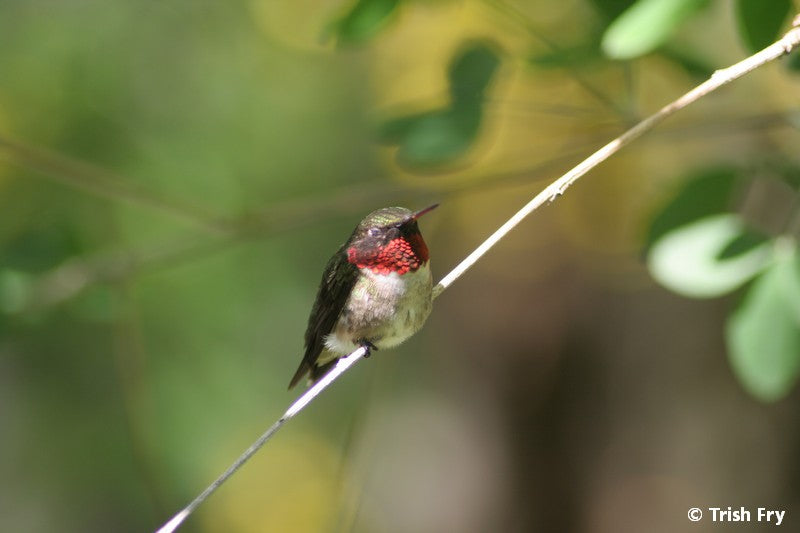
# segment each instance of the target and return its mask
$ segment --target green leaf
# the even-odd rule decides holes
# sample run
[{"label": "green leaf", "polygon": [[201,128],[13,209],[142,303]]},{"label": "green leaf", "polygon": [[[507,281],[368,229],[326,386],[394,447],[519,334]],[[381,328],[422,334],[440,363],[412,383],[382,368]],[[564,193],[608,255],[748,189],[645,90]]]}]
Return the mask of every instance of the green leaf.
[{"label": "green leaf", "polygon": [[482,106],[483,95],[500,64],[499,54],[490,46],[482,42],[472,44],[462,50],[451,63],[448,72],[453,107],[468,106]]},{"label": "green leaf", "polygon": [[754,53],[773,43],[777,38],[782,27],[792,9],[792,0],[736,0],[736,13],[740,37],[748,49]]},{"label": "green leaf", "polygon": [[378,126],[378,140],[383,143],[390,144],[401,144],[413,130],[417,122],[430,113],[423,113],[404,116],[387,120]]},{"label": "green leaf", "polygon": [[737,310],[729,319],[726,328],[726,340],[731,365],[737,377],[748,392],[762,401],[775,401],[785,396],[795,384],[800,373],[800,286],[800,256],[793,250],[778,259],[764,274],[757,279]]},{"label": "green leaf", "polygon": [[666,42],[676,29],[689,17],[707,5],[707,0],[639,0],[626,10],[610,24],[603,37],[602,47],[607,56],[616,59],[631,59],[652,51]]},{"label": "green leaf", "polygon": [[631,5],[635,3],[635,0],[592,0],[591,2],[597,11],[607,19],[612,20],[618,17],[623,12],[628,9]]},{"label": "green leaf", "polygon": [[718,168],[706,170],[688,178],[673,200],[669,202],[655,218],[651,224],[645,243],[645,248],[649,248],[652,244],[666,233],[686,224],[713,214],[718,214],[730,211],[732,195],[740,185],[742,178],[736,170],[729,168]]},{"label": "green leaf", "polygon": [[399,4],[399,0],[360,0],[340,19],[335,24],[335,32],[340,43],[355,44],[364,42],[375,36],[378,32],[386,26]]},{"label": "green leaf", "polygon": [[749,228],[745,228],[742,232],[732,239],[718,254],[717,259],[724,260],[733,258],[749,252],[758,247],[764,244],[769,240],[768,237]]},{"label": "green leaf", "polygon": [[733,214],[723,214],[704,218],[671,231],[658,240],[650,249],[647,260],[649,271],[655,280],[672,291],[687,297],[706,298],[721,296],[741,286],[767,266],[771,258],[772,247],[766,242],[729,258],[719,258],[728,245],[746,231],[741,218]]},{"label": "green leaf", "polygon": [[472,43],[456,54],[448,69],[450,83],[451,103],[446,107],[424,113],[387,120],[380,128],[379,137],[382,141],[399,145],[397,156],[398,162],[404,166],[419,169],[430,168],[451,163],[472,147],[479,132],[483,115],[484,93],[500,65],[500,56],[489,43]]},{"label": "green leaf", "polygon": [[420,116],[408,133],[397,154],[398,160],[401,165],[419,168],[437,166],[451,162],[468,150],[473,143],[479,128],[481,118],[480,107],[459,109],[451,109]]}]

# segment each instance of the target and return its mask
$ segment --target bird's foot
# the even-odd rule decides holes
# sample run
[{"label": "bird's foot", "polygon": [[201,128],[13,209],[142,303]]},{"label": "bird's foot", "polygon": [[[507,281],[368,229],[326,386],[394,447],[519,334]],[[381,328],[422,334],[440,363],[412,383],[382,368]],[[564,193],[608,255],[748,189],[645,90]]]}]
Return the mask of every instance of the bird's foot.
[{"label": "bird's foot", "polygon": [[366,354],[365,352],[364,358],[369,358],[373,350],[377,351],[378,350],[377,346],[368,340],[364,339],[360,339],[357,343],[358,344],[366,349]]}]

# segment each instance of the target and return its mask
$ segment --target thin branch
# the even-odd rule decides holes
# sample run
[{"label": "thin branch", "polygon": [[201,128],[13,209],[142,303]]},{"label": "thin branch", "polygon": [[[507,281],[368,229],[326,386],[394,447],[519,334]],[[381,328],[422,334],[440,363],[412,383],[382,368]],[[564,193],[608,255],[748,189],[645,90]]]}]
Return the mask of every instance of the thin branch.
[{"label": "thin branch", "polygon": [[61,154],[30,146],[0,135],[0,153],[6,152],[10,160],[20,166],[37,172],[54,181],[106,198],[153,209],[185,222],[214,234],[226,234],[231,230],[224,219],[194,204],[160,197],[141,186],[116,174],[81,161],[77,161]]},{"label": "thin branch", "polygon": [[366,348],[360,347],[346,357],[339,359],[337,363],[332,370],[300,396],[275,423],[271,426],[222,474],[201,493],[188,505],[160,528],[156,533],[171,533],[206,499],[231,476],[253,455],[291,418],[301,411],[318,395],[351,366],[366,354]]},{"label": "thin branch", "polygon": [[[359,184],[360,188],[347,187],[340,192],[330,192],[327,196],[288,202],[242,216],[231,224],[232,231],[226,235],[210,236],[182,235],[164,242],[139,249],[108,250],[74,258],[42,274],[30,286],[24,299],[14,311],[22,313],[55,306],[75,296],[93,285],[124,280],[139,275],[174,266],[182,262],[220,251],[248,239],[262,238],[310,226],[333,216],[352,214],[358,205],[371,204],[390,195],[407,194],[415,191],[394,187],[379,187],[368,184]],[[496,187],[499,182],[510,182],[523,175],[528,180],[551,173],[552,169],[574,159],[581,152],[575,151],[555,157],[529,168],[504,171],[469,179],[469,183],[454,188],[454,192],[475,192],[487,187]]]},{"label": "thin branch", "polygon": [[[800,44],[800,14],[795,19],[795,26],[779,41],[729,68],[717,71],[711,78],[625,132],[620,136],[597,151],[547,187],[514,215],[438,283],[434,288],[433,297],[437,297],[528,215],[547,201],[553,201],[578,179],[600,163],[674,113],[709,93],[755,69],[790,52]],[[290,419],[298,413],[352,365],[364,356],[366,349],[359,348],[348,356],[340,359],[334,369],[297,399],[282,416],[221,475],[187,506],[159,529],[156,533],[172,533],[206,499],[232,475]]]},{"label": "thin branch", "polygon": [[[247,239],[259,239],[313,225],[332,216],[352,214],[358,205],[373,204],[388,196],[414,193],[414,189],[359,183],[357,189],[351,186],[329,193],[323,197],[287,202],[267,207],[231,220],[229,233],[216,236],[183,235],[137,249],[106,250],[73,258],[40,275],[29,287],[25,298],[14,311],[21,313],[52,307],[70,299],[96,284],[114,282],[176,266],[184,262],[224,250]],[[488,188],[496,189],[503,184],[513,186],[523,181],[527,183],[543,178],[585,152],[589,143],[578,134],[570,140],[569,151],[524,168],[512,168],[479,175],[467,176],[456,185],[448,185],[447,193],[452,196],[479,193]],[[665,138],[678,137],[682,139],[740,133],[745,129],[768,128],[777,125],[792,126],[786,112],[729,117],[725,120],[707,121],[662,128],[652,134]]]},{"label": "thin branch", "polygon": [[767,48],[728,68],[716,71],[711,78],[634,126],[612,141],[605,145],[547,187],[524,206],[439,282],[434,289],[433,298],[437,296],[457,279],[508,233],[532,212],[546,202],[551,202],[566,191],[575,181],[625,146],[653,128],[669,116],[709,93],[755,69],[788,53],[800,43],[800,28],[794,27],[781,39]]}]

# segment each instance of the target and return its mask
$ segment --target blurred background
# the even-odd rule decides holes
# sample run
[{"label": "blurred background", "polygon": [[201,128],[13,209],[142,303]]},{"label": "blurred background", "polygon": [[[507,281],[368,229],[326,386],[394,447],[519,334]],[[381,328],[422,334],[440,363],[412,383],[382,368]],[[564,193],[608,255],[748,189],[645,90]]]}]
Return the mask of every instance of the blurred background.
[{"label": "blurred background", "polygon": [[[734,2],[542,0],[270,1],[7,0],[0,3],[0,479],[0,530],[35,532],[153,531],[222,472],[298,395],[285,388],[301,357],[303,333],[324,264],[365,213],[395,204],[414,209],[442,202],[422,223],[437,280],[549,182],[633,124],[702,81],[709,73],[750,55],[754,38],[768,42],[788,24],[787,12],[763,38],[750,32]],[[770,178],[798,166],[798,78],[785,61],[768,65],[680,113],[586,176],[554,203],[537,211],[437,300],[426,328],[402,346],[362,361],[290,424],[187,521],[183,531],[288,532],[631,532],[718,531],[726,525],[687,520],[689,507],[763,506],[787,511],[783,529],[800,525],[800,395],[791,382],[768,402],[742,385],[728,361],[724,328],[744,289],[704,300],[686,299],[654,283],[645,261],[652,222],[690,177],[728,169]],[[623,17],[659,4],[656,20],[669,22],[657,41],[630,50]],[[747,531],[775,527],[751,522]]]}]

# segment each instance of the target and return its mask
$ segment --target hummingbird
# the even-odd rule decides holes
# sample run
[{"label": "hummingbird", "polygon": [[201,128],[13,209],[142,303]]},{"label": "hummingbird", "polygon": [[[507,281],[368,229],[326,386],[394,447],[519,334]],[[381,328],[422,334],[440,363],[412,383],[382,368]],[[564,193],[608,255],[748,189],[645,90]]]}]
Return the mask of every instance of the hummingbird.
[{"label": "hummingbird", "polygon": [[305,335],[305,354],[289,385],[290,390],[308,373],[312,383],[324,376],[335,364],[340,357],[348,354],[360,347],[366,347],[366,358],[375,350],[397,346],[421,328],[430,313],[432,305],[432,278],[429,266],[429,252],[418,226],[418,219],[439,205],[435,204],[416,212],[400,207],[389,207],[376,210],[366,216],[356,227],[349,238],[330,259],[326,265],[309,319]]}]

